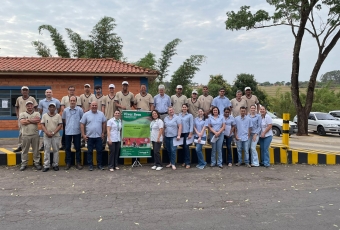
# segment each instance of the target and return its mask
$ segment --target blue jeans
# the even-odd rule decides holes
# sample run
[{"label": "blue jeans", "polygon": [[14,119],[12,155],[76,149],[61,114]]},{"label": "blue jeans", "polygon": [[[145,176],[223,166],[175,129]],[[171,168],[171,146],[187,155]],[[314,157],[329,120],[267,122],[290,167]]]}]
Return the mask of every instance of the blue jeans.
[{"label": "blue jeans", "polygon": [[227,164],[232,163],[232,154],[231,145],[233,138],[233,136],[228,136],[230,137],[225,136],[224,137],[226,141],[226,154]]},{"label": "blue jeans", "polygon": [[[206,166],[207,163],[204,160],[203,154],[202,152],[202,148],[203,144],[196,143],[196,152],[198,160],[198,164],[197,167]],[[206,140],[206,137],[201,137],[201,140],[204,141]]]},{"label": "blue jeans", "polygon": [[256,135],[256,139],[257,140],[253,141],[253,138],[255,134],[251,134],[250,136],[248,145],[250,146],[251,156],[251,164],[255,166],[259,166],[258,154],[256,149],[257,143],[259,139],[259,135]]},{"label": "blue jeans", "polygon": [[97,166],[102,166],[102,138],[100,137],[96,137],[98,138],[88,138],[87,143],[88,152],[87,153],[87,158],[88,164],[89,166],[93,166],[93,150],[95,147],[97,154]]},{"label": "blue jeans", "polygon": [[71,153],[71,149],[72,139],[73,141],[76,152],[75,153],[76,163],[79,163],[80,165],[81,159],[81,138],[81,134],[76,134],[78,135],[65,135],[65,145],[66,159],[65,161],[67,165],[71,165],[72,161]]},{"label": "blue jeans", "polygon": [[245,164],[249,164],[249,140],[243,141],[239,140],[241,141],[236,141],[238,156],[238,163],[241,164],[242,162],[242,150],[244,150],[244,162]]},{"label": "blue jeans", "polygon": [[187,136],[188,138],[189,133],[183,133],[182,132],[181,137],[183,137],[183,143],[184,157],[184,161],[185,165],[190,165],[190,154],[189,145],[186,144]]},{"label": "blue jeans", "polygon": [[177,137],[165,137],[166,148],[167,150],[170,162],[173,165],[175,165],[177,149],[177,146],[174,146],[173,143],[173,139]]},{"label": "blue jeans", "polygon": [[[216,150],[217,152],[217,164],[218,166],[222,166],[223,161],[222,158],[222,151],[223,139],[224,141],[223,135],[220,135],[218,140],[214,143],[211,143],[212,147],[211,158],[211,166],[215,166],[216,164]],[[212,133],[210,133],[210,139],[212,138],[214,134]]]},{"label": "blue jeans", "polygon": [[270,160],[269,151],[269,147],[271,143],[272,139],[272,136],[267,136],[269,137],[261,138],[260,139],[261,160],[261,163],[265,166],[270,166]]}]

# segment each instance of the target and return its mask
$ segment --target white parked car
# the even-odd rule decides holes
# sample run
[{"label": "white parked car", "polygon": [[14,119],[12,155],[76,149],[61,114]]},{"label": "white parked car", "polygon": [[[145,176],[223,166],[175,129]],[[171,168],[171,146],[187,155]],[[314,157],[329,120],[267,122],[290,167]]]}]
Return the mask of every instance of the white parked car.
[{"label": "white parked car", "polygon": [[337,111],[329,111],[329,115],[330,114],[338,120],[340,120],[340,110],[335,110]]},{"label": "white parked car", "polygon": [[[273,135],[276,136],[280,136],[283,132],[283,119],[282,119],[278,117],[274,114],[268,111],[267,110],[267,114],[272,118],[272,127]],[[290,129],[289,131],[289,135],[294,134],[292,133],[297,133],[297,125],[294,123],[290,121],[289,122]]]}]

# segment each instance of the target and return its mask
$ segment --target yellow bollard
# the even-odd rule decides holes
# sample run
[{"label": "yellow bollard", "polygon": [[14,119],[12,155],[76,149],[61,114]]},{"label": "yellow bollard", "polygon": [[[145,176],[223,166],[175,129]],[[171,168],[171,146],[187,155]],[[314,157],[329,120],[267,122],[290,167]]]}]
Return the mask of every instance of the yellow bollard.
[{"label": "yellow bollard", "polygon": [[290,130],[289,124],[290,114],[288,113],[284,113],[283,116],[283,129],[282,142],[285,146],[289,148],[289,128]]}]

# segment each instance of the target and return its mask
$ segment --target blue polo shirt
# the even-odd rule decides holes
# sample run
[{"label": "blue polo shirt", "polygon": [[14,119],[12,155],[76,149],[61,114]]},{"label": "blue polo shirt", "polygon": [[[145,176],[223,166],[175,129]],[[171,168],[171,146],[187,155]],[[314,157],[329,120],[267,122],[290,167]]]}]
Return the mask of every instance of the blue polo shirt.
[{"label": "blue polo shirt", "polygon": [[209,116],[209,118],[207,120],[207,125],[211,125],[212,129],[217,132],[222,128],[224,121],[224,120],[223,116],[219,116],[216,118],[213,116]]},{"label": "blue polo shirt", "polygon": [[154,98],[154,104],[155,110],[156,110],[160,113],[167,113],[168,107],[172,106],[171,105],[171,102],[170,97],[166,94],[165,93],[163,97],[159,94],[157,94]]},{"label": "blue polo shirt", "polygon": [[[207,119],[205,120],[202,119],[201,121],[199,117],[196,117],[194,120],[194,127],[198,130],[196,131],[201,132],[204,127],[208,126],[207,121]],[[206,137],[206,132],[204,132],[202,137]],[[198,135],[196,132],[195,136],[198,137]]]},{"label": "blue polo shirt", "polygon": [[81,123],[85,125],[86,131],[86,136],[90,138],[96,138],[101,137],[103,131],[102,128],[102,122],[103,124],[106,120],[106,118],[102,112],[98,110],[96,111],[98,112],[94,113],[90,109],[89,111],[85,113],[80,121]]},{"label": "blue polo shirt", "polygon": [[248,139],[248,134],[249,128],[252,128],[252,123],[251,119],[247,116],[244,116],[242,119],[241,115],[237,116],[235,119],[236,126],[238,139],[239,138],[242,141],[247,141]]},{"label": "blue polo shirt", "polygon": [[77,106],[73,109],[72,109],[69,107],[65,108],[62,115],[62,119],[65,119],[65,135],[77,135],[81,134],[80,125],[80,121],[82,118],[84,113],[83,112],[82,108],[81,108],[78,106]]},{"label": "blue polo shirt", "polygon": [[172,119],[169,119],[169,116],[167,116],[164,118],[165,132],[165,137],[176,137],[178,134],[178,125],[182,124],[180,119],[179,116],[175,115],[174,115]]},{"label": "blue polo shirt", "polygon": [[226,97],[225,96],[223,97],[218,96],[214,98],[212,102],[212,106],[215,106],[219,108],[220,115],[223,115],[224,109],[231,106],[231,104],[230,100]]},{"label": "blue polo shirt", "polygon": [[187,112],[184,116],[181,112],[178,116],[181,118],[182,126],[182,133],[187,133],[191,132],[192,134],[193,130],[193,118],[192,114],[188,113]]},{"label": "blue polo shirt", "polygon": [[42,110],[42,115],[44,115],[44,114],[49,112],[48,109],[50,103],[54,103],[56,104],[56,108],[59,109],[60,109],[60,101],[57,99],[52,97],[51,100],[48,101],[47,98],[43,99],[39,101],[38,109],[42,109],[43,111]]}]

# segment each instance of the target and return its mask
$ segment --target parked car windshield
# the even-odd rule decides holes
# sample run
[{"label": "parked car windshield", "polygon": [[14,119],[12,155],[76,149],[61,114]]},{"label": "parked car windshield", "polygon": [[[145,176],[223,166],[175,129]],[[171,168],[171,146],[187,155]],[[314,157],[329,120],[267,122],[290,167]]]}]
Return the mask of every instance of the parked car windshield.
[{"label": "parked car windshield", "polygon": [[333,116],[327,113],[316,113],[315,115],[318,120],[336,120]]},{"label": "parked car windshield", "polygon": [[330,112],[331,115],[335,117],[339,117],[340,119],[340,112]]},{"label": "parked car windshield", "polygon": [[267,110],[267,114],[273,119],[278,119],[278,117],[272,113],[268,111]]}]

